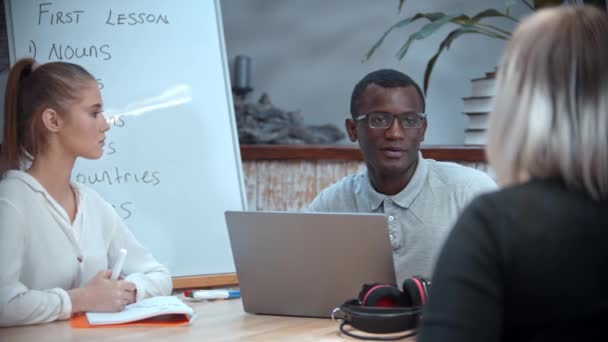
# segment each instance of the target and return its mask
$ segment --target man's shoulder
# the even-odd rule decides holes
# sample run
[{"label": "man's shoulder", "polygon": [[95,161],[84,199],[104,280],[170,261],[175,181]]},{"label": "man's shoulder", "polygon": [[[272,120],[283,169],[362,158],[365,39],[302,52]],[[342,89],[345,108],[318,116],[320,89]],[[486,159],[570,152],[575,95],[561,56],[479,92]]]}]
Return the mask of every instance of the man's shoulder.
[{"label": "man's shoulder", "polygon": [[468,187],[495,188],[497,187],[495,181],[485,172],[466,166],[451,162],[443,162],[430,159],[426,159],[429,171],[429,181],[433,184],[439,186]]},{"label": "man's shoulder", "polygon": [[345,193],[351,193],[357,190],[366,179],[367,175],[365,171],[345,176],[329,186],[325,188],[320,190],[320,193],[323,193],[327,195],[331,194],[335,195]]},{"label": "man's shoulder", "polygon": [[356,193],[360,192],[363,185],[366,180],[367,173],[364,171],[358,173],[345,176],[333,184],[319,191],[319,192],[308,208],[311,211],[351,211],[355,209],[356,205]]}]

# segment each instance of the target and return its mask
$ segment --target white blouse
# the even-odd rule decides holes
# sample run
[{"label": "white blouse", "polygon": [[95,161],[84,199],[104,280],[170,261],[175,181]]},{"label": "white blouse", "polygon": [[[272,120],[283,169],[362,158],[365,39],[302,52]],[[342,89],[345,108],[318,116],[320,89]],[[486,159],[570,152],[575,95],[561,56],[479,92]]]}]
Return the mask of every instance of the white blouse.
[{"label": "white blouse", "polygon": [[66,212],[48,193],[36,179],[23,171],[8,171],[0,184],[0,326],[35,324],[71,318],[72,305],[67,290],[84,286],[98,271],[110,269],[115,262],[122,247],[129,251],[122,270],[126,280],[135,284],[137,289],[137,301],[153,296],[170,295],[172,288],[171,278],[167,269],[156,261],[154,257],[138,242],[111,206],[92,190],[75,183],[71,183],[77,195],[77,210],[75,221],[71,223]]}]

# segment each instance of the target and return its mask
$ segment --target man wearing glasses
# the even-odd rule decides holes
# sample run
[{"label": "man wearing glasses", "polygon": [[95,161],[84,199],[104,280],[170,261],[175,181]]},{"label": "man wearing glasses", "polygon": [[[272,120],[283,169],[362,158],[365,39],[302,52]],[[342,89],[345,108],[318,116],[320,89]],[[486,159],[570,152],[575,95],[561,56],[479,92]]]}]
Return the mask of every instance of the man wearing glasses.
[{"label": "man wearing glasses", "polygon": [[419,151],[427,126],[424,97],[418,85],[408,76],[395,70],[382,69],[368,74],[355,86],[351,99],[351,118],[346,119],[345,124],[350,140],[359,143],[367,168],[364,172],[346,177],[319,193],[307,209],[317,212],[343,212],[384,213],[387,218],[398,284],[406,278],[414,275],[431,276],[436,257],[447,235],[460,213],[473,197],[482,192],[496,189],[496,183],[483,172],[456,164],[424,159]]}]

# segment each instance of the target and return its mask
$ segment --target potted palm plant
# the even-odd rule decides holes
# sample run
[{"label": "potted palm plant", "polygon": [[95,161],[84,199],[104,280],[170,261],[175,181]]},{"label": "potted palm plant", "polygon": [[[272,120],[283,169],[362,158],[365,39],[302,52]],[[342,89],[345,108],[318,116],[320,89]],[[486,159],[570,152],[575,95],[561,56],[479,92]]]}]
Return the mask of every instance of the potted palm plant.
[{"label": "potted palm plant", "polygon": [[[405,57],[415,41],[422,40],[432,35],[447,24],[457,26],[446,35],[439,45],[435,54],[428,59],[424,75],[423,88],[425,95],[428,91],[432,71],[440,55],[451,46],[454,41],[463,35],[476,34],[495,39],[507,40],[511,37],[511,32],[487,22],[492,19],[503,18],[516,23],[520,21],[511,15],[511,7],[518,1],[514,0],[506,0],[504,9],[500,10],[492,8],[484,10],[472,16],[461,14],[448,14],[441,12],[418,13],[400,20],[388,28],[365,55],[364,61],[369,60],[383,43],[388,35],[395,31],[405,28],[417,22],[425,20],[429,22],[420,27],[416,32],[410,34],[396,53],[396,57],[401,60]],[[494,72],[489,72],[484,77],[472,80],[473,95],[464,98],[464,111],[469,117],[469,127],[465,132],[465,144],[484,144],[485,127],[489,110],[489,105],[493,91]],[[533,11],[544,7],[565,4],[576,4],[582,2],[575,0],[519,0],[523,5]],[[606,9],[606,0],[582,0],[586,4],[591,4]],[[401,14],[406,2],[405,0],[399,0],[398,9]]]},{"label": "potted palm plant", "polygon": [[[520,21],[510,15],[510,9],[516,0],[506,0],[505,9],[501,11],[496,9],[486,9],[472,16],[461,14],[447,14],[440,12],[419,13],[401,20],[389,27],[367,53],[364,60],[368,60],[382,44],[387,36],[392,32],[398,29],[404,28],[420,20],[425,19],[429,21],[417,31],[409,35],[405,43],[401,46],[396,55],[399,60],[403,59],[412,45],[417,40],[422,40],[432,35],[445,25],[450,24],[456,25],[455,29],[449,32],[440,44],[436,53],[428,61],[424,76],[424,92],[427,93],[432,70],[439,56],[460,36],[468,34],[477,34],[492,38],[504,40],[509,39],[511,32],[502,29],[485,21],[491,18],[504,18],[516,22]],[[558,5],[565,3],[574,4],[581,2],[576,0],[519,0],[532,11],[544,7]],[[606,9],[606,0],[582,0],[587,4],[592,4]],[[399,13],[403,10],[406,0],[399,0]]]}]

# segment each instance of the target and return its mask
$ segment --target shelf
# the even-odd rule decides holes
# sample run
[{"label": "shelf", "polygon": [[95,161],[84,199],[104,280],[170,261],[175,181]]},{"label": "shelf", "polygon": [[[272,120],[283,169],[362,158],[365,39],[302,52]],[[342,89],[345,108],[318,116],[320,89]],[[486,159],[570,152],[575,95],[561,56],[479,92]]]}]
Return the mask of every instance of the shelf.
[{"label": "shelf", "polygon": [[[241,145],[240,149],[242,161],[269,160],[323,160],[346,161],[359,161],[363,160],[361,153],[358,147],[345,145]],[[478,145],[466,146],[462,145],[430,145],[421,147],[422,154],[426,158],[441,161],[466,162],[486,162],[484,146]]]}]

